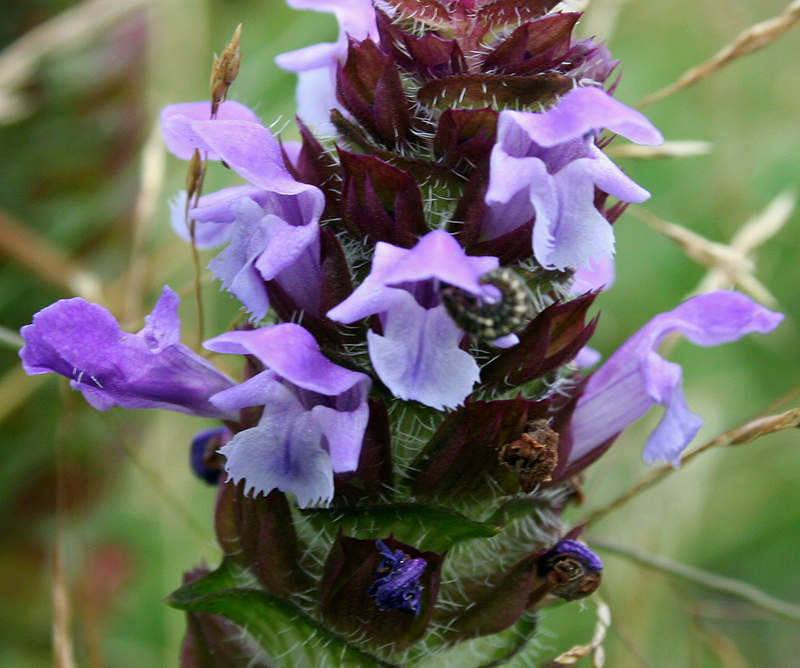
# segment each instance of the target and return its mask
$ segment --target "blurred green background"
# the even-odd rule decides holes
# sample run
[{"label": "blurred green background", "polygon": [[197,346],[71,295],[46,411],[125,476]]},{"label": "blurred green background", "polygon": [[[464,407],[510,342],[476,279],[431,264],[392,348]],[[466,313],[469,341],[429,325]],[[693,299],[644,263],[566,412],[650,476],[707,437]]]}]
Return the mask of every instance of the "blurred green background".
[{"label": "blurred green background", "polygon": [[[186,165],[165,154],[154,123],[165,104],[206,99],[211,53],[220,51],[238,23],[243,23],[242,72],[230,96],[254,108],[277,131],[292,121],[294,77],[272,64],[277,53],[336,38],[332,16],[290,10],[279,0],[164,0],[160,2],[8,0],[0,7],[0,297],[0,324],[13,333],[53,300],[78,295],[102,302],[131,330],[137,331],[165,282],[181,292],[185,342],[196,341],[191,252],[169,231],[167,201],[182,187]],[[211,524],[212,492],[193,479],[186,464],[188,443],[203,421],[176,414],[114,410],[100,415],[54,376],[27,377],[20,371],[12,333],[0,351],[0,667],[31,668],[53,665],[51,647],[55,544],[60,544],[62,587],[69,594],[68,627],[78,665],[93,668],[175,668],[184,617],[160,601],[200,559],[216,560]],[[706,155],[668,160],[618,160],[630,175],[654,194],[644,208],[718,242],[728,242],[738,228],[784,190],[800,190],[800,27],[766,49],[734,63],[708,80],[645,110],[669,140],[708,140],[714,149]],[[767,437],[752,444],[708,453],[593,527],[591,532],[749,583],[778,597],[800,603],[800,435],[794,430]],[[613,555],[607,555],[603,595],[614,616],[605,645],[608,666],[793,667],[800,661],[800,624],[774,618],[740,601],[687,585]],[[671,358],[683,364],[688,404],[707,420],[696,445],[746,421],[800,385],[800,217],[796,212],[783,231],[757,251],[758,276],[777,299],[787,319],[776,333],[709,350],[680,343]],[[731,41],[741,30],[782,12],[785,0],[594,0],[581,26],[583,34],[605,36],[624,73],[616,97],[629,104],[669,83]],[[607,355],[654,314],[674,307],[706,273],[675,245],[629,213],[617,223],[618,281],[599,301],[602,318],[593,345]],[[571,514],[576,521],[619,494],[646,473],[640,449],[658,414],[633,426],[592,470],[586,483],[587,505]],[[546,659],[592,637],[594,605],[571,604],[547,614],[541,654]],[[207,283],[208,334],[224,329],[236,312],[235,302]],[[209,175],[207,192],[236,181],[219,168]],[[798,406],[797,396],[778,409]]]}]

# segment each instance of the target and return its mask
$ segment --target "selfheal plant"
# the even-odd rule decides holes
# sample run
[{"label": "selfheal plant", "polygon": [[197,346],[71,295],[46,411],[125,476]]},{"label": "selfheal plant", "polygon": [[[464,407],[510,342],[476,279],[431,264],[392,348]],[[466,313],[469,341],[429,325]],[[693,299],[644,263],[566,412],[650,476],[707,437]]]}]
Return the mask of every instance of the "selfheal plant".
[{"label": "selfheal plant", "polygon": [[[172,224],[195,248],[220,248],[208,267],[222,289],[239,299],[243,314],[239,325],[204,342],[206,350],[243,359],[238,384],[179,342],[176,295],[166,288],[142,332],[130,336],[103,307],[72,299],[43,309],[24,330],[23,364],[29,373],[60,372],[97,407],[166,408],[222,421],[221,426],[198,433],[190,448],[192,470],[217,489],[215,528],[224,557],[217,569],[193,571],[167,601],[188,614],[181,666],[517,666],[539,659],[535,638],[546,606],[592,595],[601,582],[603,564],[562,516],[580,496],[580,474],[609,448],[624,429],[658,403],[667,413],[644,448],[644,459],[677,462],[701,423],[685,404],[680,367],[658,356],[656,348],[665,335],[678,330],[694,343],[708,347],[774,329],[783,317],[734,292],[701,295],[656,316],[593,373],[580,372],[593,358],[589,343],[599,321],[587,315],[600,291],[613,283],[614,224],[628,204],[650,196],[604,153],[611,132],[648,146],[663,139],[646,117],[613,98],[615,62],[603,45],[572,36],[580,14],[557,11],[555,2],[392,0],[373,3],[337,1],[300,4],[336,14],[341,28],[337,43],[306,48],[278,58],[281,66],[300,73],[300,147],[279,142],[250,108],[225,99],[239,66],[238,35],[213,66],[211,101],[171,105],[160,115],[165,142],[172,153],[190,162],[189,190],[173,199]],[[215,193],[201,193],[203,176],[218,160],[247,182]],[[231,655],[229,643],[242,630],[252,637]]]}]

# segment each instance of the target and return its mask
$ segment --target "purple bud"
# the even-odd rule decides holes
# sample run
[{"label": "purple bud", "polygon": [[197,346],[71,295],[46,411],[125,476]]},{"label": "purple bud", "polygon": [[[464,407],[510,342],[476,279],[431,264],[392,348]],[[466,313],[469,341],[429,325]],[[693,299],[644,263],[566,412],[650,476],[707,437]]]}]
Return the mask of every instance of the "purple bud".
[{"label": "purple bud", "polygon": [[220,427],[199,432],[193,439],[190,451],[190,464],[193,472],[200,478],[212,485],[216,485],[222,470],[222,463],[217,455],[217,451],[230,439],[231,435],[227,427]]},{"label": "purple bud", "polygon": [[411,558],[400,550],[392,551],[383,541],[379,540],[375,544],[384,558],[375,573],[376,580],[368,590],[369,597],[375,601],[382,611],[396,610],[417,616],[420,612],[420,603],[422,588],[419,579],[428,564],[424,558]]}]

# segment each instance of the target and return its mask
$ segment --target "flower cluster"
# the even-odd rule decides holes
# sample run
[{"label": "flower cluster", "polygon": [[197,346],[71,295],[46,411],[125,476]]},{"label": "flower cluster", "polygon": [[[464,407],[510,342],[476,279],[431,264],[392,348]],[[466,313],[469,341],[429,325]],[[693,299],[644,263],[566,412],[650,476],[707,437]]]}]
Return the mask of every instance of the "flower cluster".
[{"label": "flower cluster", "polygon": [[[616,65],[603,45],[572,37],[579,14],[551,11],[556,2],[471,2],[294,0],[292,5],[333,12],[341,24],[338,42],[309,47],[278,57],[280,66],[299,74],[300,145],[279,142],[252,111],[233,100],[176,104],[161,111],[166,147],[179,158],[222,162],[246,183],[197,198],[183,193],[173,203],[173,227],[199,248],[220,248],[208,266],[222,287],[240,300],[250,324],[204,342],[210,352],[244,356],[249,373],[237,384],[179,342],[176,295],[167,287],[139,334],[125,334],[107,310],[74,298],[43,309],[23,331],[25,371],[62,373],[95,407],[164,408],[222,420],[225,426],[200,434],[192,447],[192,468],[220,490],[217,525],[227,562],[255,573],[262,591],[340,637],[385,658],[400,652],[415,666],[414,644],[450,646],[531,624],[539,607],[559,598],[571,600],[595,591],[603,565],[561,525],[559,515],[572,494],[571,479],[604,453],[624,429],[658,403],[667,411],[644,448],[644,459],[676,462],[702,423],[683,399],[680,367],[658,356],[658,344],[673,331],[701,346],[712,346],[775,329],[782,317],[731,291],[700,295],[651,320],[592,374],[579,371],[597,360],[587,345],[599,321],[585,318],[598,293],[613,281],[614,223],[627,205],[650,196],[602,152],[612,133],[651,146],[663,138],[643,115],[613,98],[608,79]],[[190,643],[220,641],[197,620]],[[189,611],[193,583],[173,599]],[[477,569],[469,550],[495,555]],[[213,610],[245,626],[247,620],[224,607]]]}]

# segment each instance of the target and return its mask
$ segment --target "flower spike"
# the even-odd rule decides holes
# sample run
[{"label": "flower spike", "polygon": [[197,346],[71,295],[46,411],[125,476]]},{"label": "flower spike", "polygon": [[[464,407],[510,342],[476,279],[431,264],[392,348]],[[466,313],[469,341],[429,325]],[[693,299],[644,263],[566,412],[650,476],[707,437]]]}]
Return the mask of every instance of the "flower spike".
[{"label": "flower spike", "polygon": [[[192,246],[199,306],[199,249],[216,249],[208,267],[241,313],[204,345],[240,370],[237,383],[180,343],[177,295],[166,287],[140,333],[125,333],[109,311],[80,299],[62,300],[33,316],[21,354],[26,373],[61,373],[96,407],[163,408],[217,421],[195,435],[189,455],[192,470],[216,491],[214,525],[223,557],[217,568],[195,570],[167,601],[188,613],[182,668],[292,668],[296,666],[459,667],[536,664],[543,607],[590,596],[602,582],[603,563],[567,524],[584,497],[580,473],[607,450],[626,427],[658,403],[667,410],[643,450],[645,460],[683,461],[681,453],[703,422],[686,407],[680,367],[658,356],[659,342],[674,331],[705,347],[776,328],[782,317],[733,292],[704,294],[654,318],[591,373],[601,356],[589,346],[600,319],[595,306],[614,282],[615,230],[627,205],[650,197],[604,152],[617,133],[646,146],[664,139],[645,116],[614,98],[616,62],[603,44],[573,35],[582,16],[557,0],[287,0],[292,7],[332,13],[340,25],[335,43],[312,45],[277,57],[280,66],[298,74],[298,142],[279,137],[248,107],[225,98],[240,69],[239,28],[212,68],[210,101],[172,105],[160,114],[167,150],[190,163],[186,189],[171,204],[173,227]],[[607,620],[602,607],[592,645],[579,646],[550,663],[593,653],[599,666]],[[217,192],[201,192],[223,166],[237,183]],[[226,309],[215,309],[213,321],[224,327]]]}]

